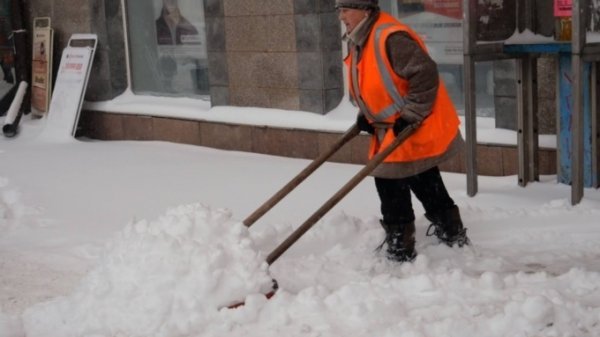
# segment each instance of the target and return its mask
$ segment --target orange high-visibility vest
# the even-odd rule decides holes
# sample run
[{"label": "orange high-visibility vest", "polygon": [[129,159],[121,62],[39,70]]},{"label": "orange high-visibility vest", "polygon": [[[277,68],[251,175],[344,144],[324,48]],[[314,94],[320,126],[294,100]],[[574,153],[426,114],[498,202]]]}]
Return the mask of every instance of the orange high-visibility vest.
[{"label": "orange high-visibility vest", "polygon": [[[365,114],[370,123],[376,122],[393,123],[400,115],[403,104],[403,98],[408,94],[409,82],[395,73],[387,56],[385,45],[386,41],[390,34],[401,31],[409,34],[426,53],[426,46],[414,31],[391,16],[382,12],[371,31],[366,43],[361,52],[361,58],[357,64],[358,83],[360,94],[358,98],[362,100],[369,111]],[[460,122],[453,104],[441,79],[440,79],[436,98],[430,115],[424,119],[420,127],[390,155],[386,158],[384,162],[407,162],[437,156],[444,153],[459,131],[458,127]],[[382,140],[378,139],[377,135],[372,136],[369,152],[369,158],[371,158],[393,141],[395,137],[391,128],[388,128]],[[348,68],[350,93],[357,101],[357,96],[352,85],[352,60],[354,52],[352,49],[345,61]]]}]

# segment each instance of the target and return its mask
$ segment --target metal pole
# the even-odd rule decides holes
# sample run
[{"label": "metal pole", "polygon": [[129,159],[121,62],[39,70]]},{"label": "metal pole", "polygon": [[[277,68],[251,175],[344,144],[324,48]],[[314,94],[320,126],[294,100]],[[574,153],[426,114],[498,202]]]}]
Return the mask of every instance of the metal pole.
[{"label": "metal pole", "polygon": [[598,151],[599,151],[599,139],[600,135],[599,124],[598,99],[599,90],[598,81],[598,62],[592,62],[591,79],[591,110],[591,119],[592,125],[591,138],[592,144],[591,148],[592,154],[591,153],[592,175],[592,187],[596,188],[600,187],[600,182],[599,163],[600,159]]},{"label": "metal pole", "polygon": [[534,57],[530,58],[529,77],[529,93],[528,104],[529,102],[528,110],[530,111],[528,125],[530,130],[529,135],[530,137],[528,141],[529,145],[530,160],[528,166],[530,181],[539,181],[539,139],[538,116],[538,102],[537,69],[537,58]]},{"label": "metal pole", "polygon": [[529,61],[529,56],[524,56],[516,60],[517,67],[517,141],[518,163],[518,185],[525,187],[530,180],[529,173],[527,169],[530,158],[529,147],[529,121],[528,116],[531,112],[527,110],[528,105],[529,91],[529,70],[530,66]]},{"label": "metal pole", "polygon": [[585,42],[585,36],[586,32],[584,19],[581,15],[586,7],[587,0],[577,0],[573,1],[572,16],[572,60],[573,82],[573,103],[572,134],[573,139],[572,148],[572,162],[571,203],[574,205],[579,203],[583,197],[584,173],[584,144],[583,140],[584,130],[584,105],[583,80],[584,66],[582,57],[582,53]]},{"label": "metal pole", "polygon": [[537,59],[529,54],[517,60],[517,117],[518,131],[517,138],[519,166],[518,173],[518,182],[520,186],[526,186],[530,181],[539,180],[538,165],[538,145],[537,112],[537,86],[536,82],[537,74]]},{"label": "metal pole", "polygon": [[476,11],[477,1],[463,0],[463,33],[464,38],[463,43],[464,62],[463,66],[464,78],[464,101],[465,119],[466,159],[467,193],[470,196],[474,196],[478,192],[477,169],[477,153],[476,116],[475,74],[475,64],[474,55],[476,44]]},{"label": "metal pole", "polygon": [[[539,180],[538,161],[538,124],[537,111],[538,107],[537,82],[537,58],[529,53],[524,61],[527,65],[525,72],[524,84],[526,87],[526,103],[525,107],[527,112],[526,119],[527,119],[525,133],[525,137],[526,141],[525,145],[527,154],[526,169],[528,182]],[[524,0],[524,5],[525,27],[531,31],[535,31],[534,27],[535,17],[535,1]]]}]

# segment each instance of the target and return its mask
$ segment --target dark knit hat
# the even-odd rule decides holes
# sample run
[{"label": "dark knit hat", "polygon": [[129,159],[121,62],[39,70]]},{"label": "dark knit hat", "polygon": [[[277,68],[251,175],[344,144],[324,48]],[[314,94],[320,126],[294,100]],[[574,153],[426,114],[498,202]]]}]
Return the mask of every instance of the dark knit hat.
[{"label": "dark knit hat", "polygon": [[338,8],[344,8],[365,9],[379,9],[378,0],[336,0],[335,7]]}]

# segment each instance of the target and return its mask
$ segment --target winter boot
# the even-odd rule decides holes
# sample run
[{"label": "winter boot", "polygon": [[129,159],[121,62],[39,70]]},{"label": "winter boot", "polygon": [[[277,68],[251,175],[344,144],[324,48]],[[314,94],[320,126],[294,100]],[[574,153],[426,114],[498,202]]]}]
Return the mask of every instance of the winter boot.
[{"label": "winter boot", "polygon": [[415,245],[415,224],[412,222],[401,224],[387,224],[381,220],[380,222],[386,233],[385,241],[380,245],[379,249],[385,244],[387,244],[386,254],[388,259],[399,262],[409,262],[414,260],[416,256]]},{"label": "winter boot", "polygon": [[456,244],[460,247],[466,245],[470,245],[470,241],[466,234],[467,229],[463,227],[463,224],[460,215],[459,210],[457,206],[453,206],[453,207],[437,214],[425,214],[425,217],[433,223],[428,227],[426,235],[429,236],[435,235],[440,241],[451,247]]}]

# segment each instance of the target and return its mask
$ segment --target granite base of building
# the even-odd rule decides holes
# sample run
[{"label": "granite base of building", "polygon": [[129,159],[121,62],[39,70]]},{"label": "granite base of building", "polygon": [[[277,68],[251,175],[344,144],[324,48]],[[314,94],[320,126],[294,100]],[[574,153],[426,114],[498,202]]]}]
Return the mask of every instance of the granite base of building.
[{"label": "granite base of building", "polygon": [[[95,111],[83,111],[79,125],[78,136],[102,140],[166,141],[170,142],[208,147],[225,150],[240,151],[295,158],[313,159],[330,147],[340,138],[340,133],[231,124],[138,115],[110,113]],[[479,144],[477,148],[477,169],[479,175],[496,176],[518,175],[517,146],[493,144]],[[332,157],[329,161],[342,163],[365,164],[369,139],[369,135],[360,135],[349,142]],[[540,175],[556,174],[556,149],[539,149],[539,171]],[[465,155],[462,153],[440,166],[441,170],[447,172],[465,173]]]}]

